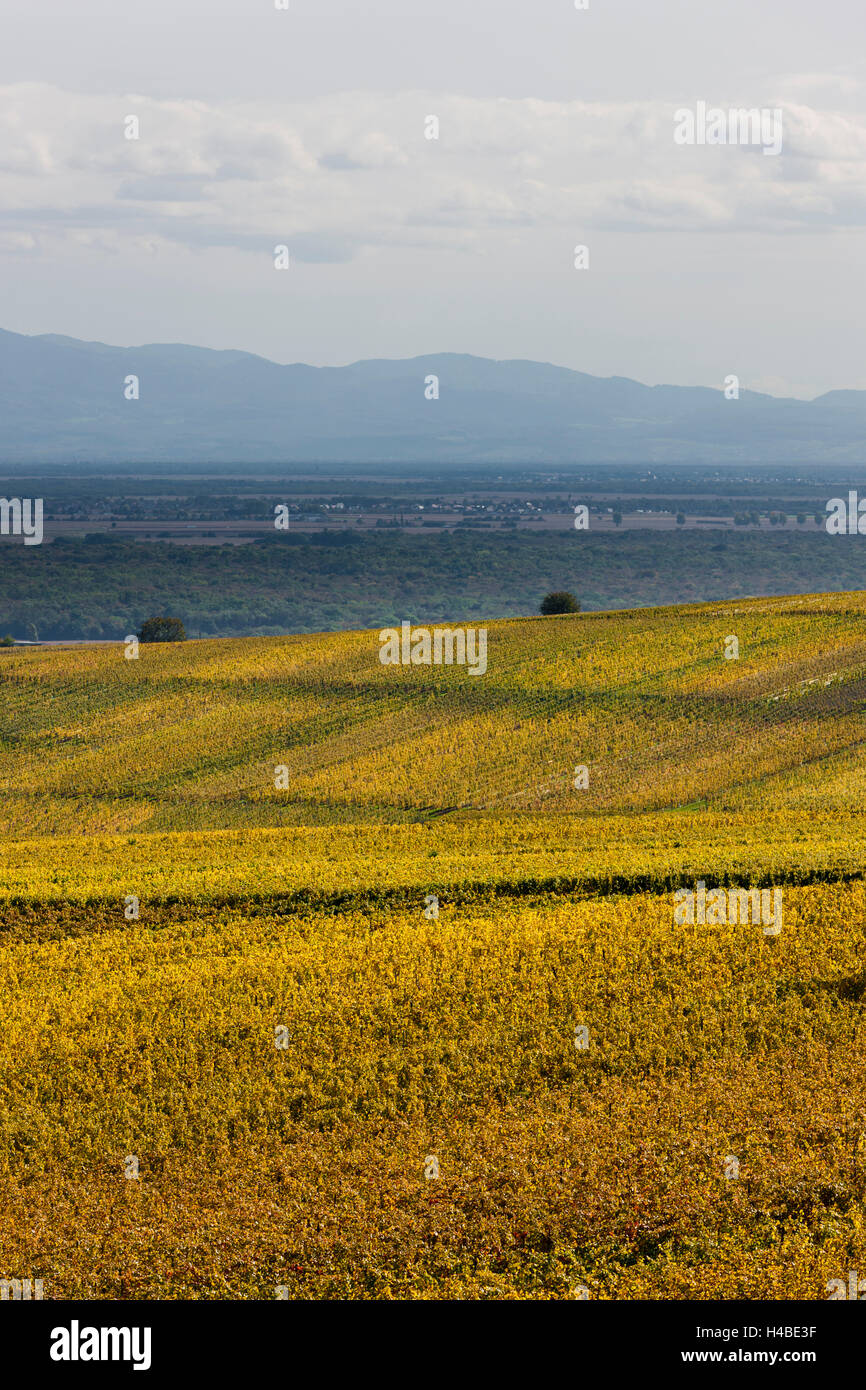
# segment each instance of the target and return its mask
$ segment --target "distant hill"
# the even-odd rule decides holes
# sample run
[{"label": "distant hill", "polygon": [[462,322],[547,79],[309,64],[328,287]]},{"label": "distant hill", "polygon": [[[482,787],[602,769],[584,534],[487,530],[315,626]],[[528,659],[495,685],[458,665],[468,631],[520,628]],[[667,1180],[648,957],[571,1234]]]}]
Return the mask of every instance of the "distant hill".
[{"label": "distant hill", "polygon": [[[739,401],[727,401],[720,389],[670,386],[649,387],[623,377],[600,378],[539,362],[495,360],[449,353],[399,360],[369,360],[338,368],[279,365],[253,354],[160,344],[122,348],[53,335],[26,336],[0,330],[0,461],[11,462],[349,462],[468,463],[669,462],[859,462],[866,445],[866,391],[832,391],[808,403],[741,390]],[[123,382],[130,374],[140,378],[140,399],[125,400]],[[439,400],[425,399],[425,378],[439,377]]]}]

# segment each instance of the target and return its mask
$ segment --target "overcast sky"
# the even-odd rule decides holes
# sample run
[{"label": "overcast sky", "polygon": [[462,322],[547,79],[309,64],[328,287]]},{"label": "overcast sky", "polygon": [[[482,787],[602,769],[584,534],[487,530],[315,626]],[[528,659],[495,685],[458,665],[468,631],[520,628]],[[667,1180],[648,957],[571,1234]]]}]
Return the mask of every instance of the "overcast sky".
[{"label": "overcast sky", "polygon": [[[176,341],[253,351],[282,362],[327,364],[446,351],[543,360],[600,375],[719,387],[730,372],[751,389],[808,396],[836,387],[866,387],[863,319],[866,282],[866,6],[859,0],[590,0],[586,12],[566,0],[293,0],[286,13],[265,0],[0,0],[0,327],[26,333],[54,332],[124,345]],[[676,145],[674,111],[698,104],[782,110],[783,153],[766,157],[759,146]],[[273,269],[277,244],[289,246],[291,270]],[[589,270],[573,268],[577,244],[589,246]],[[124,138],[128,115],[140,119],[140,139]],[[429,115],[439,117],[439,140],[424,138]]]}]

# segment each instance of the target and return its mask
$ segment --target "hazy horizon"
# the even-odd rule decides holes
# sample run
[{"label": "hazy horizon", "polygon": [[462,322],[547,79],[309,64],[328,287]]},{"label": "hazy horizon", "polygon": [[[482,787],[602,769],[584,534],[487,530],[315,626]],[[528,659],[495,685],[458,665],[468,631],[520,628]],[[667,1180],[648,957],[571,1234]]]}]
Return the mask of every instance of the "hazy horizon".
[{"label": "hazy horizon", "polygon": [[[361,10],[349,0],[292,0],[287,12],[238,0],[89,0],[84,11],[55,1],[6,0],[0,79],[0,287],[8,329],[111,343],[175,342],[250,352],[276,362],[326,366],[419,356],[433,344],[474,356],[548,362],[599,377],[717,387],[733,372],[744,390],[811,399],[831,389],[866,389],[859,314],[866,201],[866,73],[854,36],[862,10],[850,0],[824,5],[818,26],[811,0],[773,0],[761,7],[731,0],[707,36],[706,8],[676,0],[593,0],[584,12],[567,0],[440,0],[433,13],[421,0],[373,0]],[[780,154],[767,158],[755,144],[676,144],[677,111],[708,107],[779,112]],[[288,247],[290,270],[275,271],[274,247]],[[588,247],[589,267],[575,269],[575,247]]]},{"label": "hazy horizon", "polygon": [[[405,357],[384,355],[321,364],[295,359],[285,361],[241,348],[230,346],[215,348],[203,343],[194,343],[177,340],[154,340],[120,343],[97,339],[81,339],[69,334],[46,331],[38,333],[17,333],[17,336],[71,341],[89,346],[112,348],[124,351],[152,348],[189,348],[205,351],[237,353],[258,358],[278,366],[304,366],[318,370],[337,369],[375,363],[395,363],[421,361],[451,356],[470,358],[500,365],[515,364],[546,366],[587,376],[602,381],[622,380],[649,387],[673,387],[686,389],[696,385],[705,389],[725,390],[722,385],[665,381],[650,383],[617,371],[603,374],[582,371],[567,364],[546,359],[523,357],[497,357],[445,348],[422,351]],[[767,396],[777,399],[801,399],[807,402],[819,397],[786,396],[777,392],[744,389],[744,393]],[[847,390],[854,391],[866,389],[829,386],[819,396]],[[16,332],[0,325],[0,332]]]}]

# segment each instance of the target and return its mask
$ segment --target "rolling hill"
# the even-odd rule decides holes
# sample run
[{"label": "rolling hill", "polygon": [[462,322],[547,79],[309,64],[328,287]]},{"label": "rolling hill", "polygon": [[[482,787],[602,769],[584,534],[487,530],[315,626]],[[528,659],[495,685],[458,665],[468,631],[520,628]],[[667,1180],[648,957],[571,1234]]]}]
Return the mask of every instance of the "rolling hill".
[{"label": "rolling hill", "polygon": [[[120,646],[0,653],[3,818],[0,827],[0,1246],[9,1275],[43,1278],[47,1298],[817,1298],[866,1257],[864,847],[866,593],[848,593],[488,623],[488,671],[474,678],[461,666],[382,666],[377,632],[146,645],[129,661]],[[776,935],[754,921],[677,921],[674,890],[699,884],[781,891],[785,918]]]}]

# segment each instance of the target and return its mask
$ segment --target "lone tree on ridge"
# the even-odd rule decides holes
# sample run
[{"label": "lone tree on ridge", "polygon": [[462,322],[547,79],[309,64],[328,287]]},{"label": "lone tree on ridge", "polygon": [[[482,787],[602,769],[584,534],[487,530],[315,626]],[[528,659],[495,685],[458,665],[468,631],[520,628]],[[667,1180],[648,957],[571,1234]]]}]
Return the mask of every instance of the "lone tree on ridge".
[{"label": "lone tree on ridge", "polygon": [[580,604],[569,591],[556,591],[545,595],[540,606],[540,613],[545,616],[575,613],[580,612]]},{"label": "lone tree on ridge", "polygon": [[184,626],[180,619],[164,616],[154,616],[144,622],[138,636],[140,642],[165,642],[182,641],[186,639]]}]

